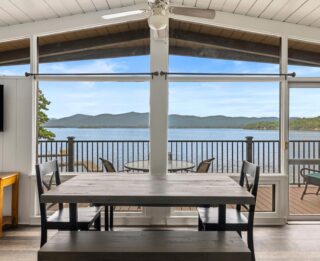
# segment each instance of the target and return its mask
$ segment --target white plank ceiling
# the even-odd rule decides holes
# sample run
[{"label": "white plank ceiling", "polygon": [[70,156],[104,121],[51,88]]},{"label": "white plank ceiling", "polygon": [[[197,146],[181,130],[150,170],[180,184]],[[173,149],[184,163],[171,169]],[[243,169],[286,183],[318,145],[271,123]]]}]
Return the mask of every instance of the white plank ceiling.
[{"label": "white plank ceiling", "polygon": [[[274,20],[296,24],[300,24],[320,28],[320,0],[171,0],[172,3],[204,8],[214,9],[220,11],[267,19]],[[5,26],[53,18],[57,18],[76,14],[92,12],[142,3],[148,0],[0,0],[0,27]]]}]

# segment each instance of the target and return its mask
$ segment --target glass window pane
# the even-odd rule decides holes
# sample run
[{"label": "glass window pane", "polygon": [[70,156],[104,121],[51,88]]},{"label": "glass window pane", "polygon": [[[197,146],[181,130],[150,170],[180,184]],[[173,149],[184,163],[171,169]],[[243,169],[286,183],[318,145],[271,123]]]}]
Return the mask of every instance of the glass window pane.
[{"label": "glass window pane", "polygon": [[297,77],[319,77],[320,71],[320,66],[319,68],[320,62],[320,45],[318,44],[294,40],[289,40],[288,44],[289,44],[288,56],[289,60],[289,64],[288,68],[289,72],[296,72]]},{"label": "glass window pane", "polygon": [[[44,97],[51,103],[47,105],[47,110],[41,110],[50,119],[40,124],[43,129],[39,130],[38,161],[42,162],[57,158],[61,172],[75,172],[79,173],[90,172],[110,172],[103,163],[102,159],[109,161],[117,172],[127,171],[126,164],[133,161],[148,160],[149,156],[149,83],[115,82],[47,82],[41,81],[39,87],[43,95],[39,100],[43,106]],[[116,206],[115,211],[126,212],[142,212],[142,207],[126,206]],[[70,163],[70,153],[69,145],[71,141],[73,149],[72,163]],[[81,207],[88,206],[82,203]],[[38,119],[44,119],[41,115]]]},{"label": "glass window pane", "polygon": [[263,173],[278,173],[280,166],[278,158],[279,146],[279,83],[171,83],[169,90],[169,151],[174,159],[192,161],[197,167],[202,160],[214,157],[216,158],[208,171],[213,172],[221,172],[228,173],[240,171],[242,160],[246,158],[246,137],[253,136],[253,161],[261,166]]},{"label": "glass window pane", "polygon": [[15,75],[20,76],[25,75],[25,72],[30,72],[30,43],[29,39],[23,39],[19,40],[0,43],[0,75],[11,75],[9,76]]},{"label": "glass window pane", "polygon": [[[135,72],[149,72],[149,60],[144,57],[150,54],[150,33],[147,21],[135,21],[119,24],[80,30],[45,36],[39,38],[39,53],[41,66],[40,67],[40,72],[55,73],[108,73],[128,71]],[[81,66],[76,62],[85,61]],[[135,64],[131,66],[126,63]]]},{"label": "glass window pane", "polygon": [[200,24],[171,20],[170,23],[170,72],[201,72],[230,73],[279,73],[280,42],[280,38],[276,37],[225,28],[204,25]]}]

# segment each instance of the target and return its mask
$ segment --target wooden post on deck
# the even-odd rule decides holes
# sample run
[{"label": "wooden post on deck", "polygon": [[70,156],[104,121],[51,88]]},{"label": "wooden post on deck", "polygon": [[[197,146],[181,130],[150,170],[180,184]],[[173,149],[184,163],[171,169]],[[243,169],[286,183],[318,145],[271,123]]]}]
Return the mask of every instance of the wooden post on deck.
[{"label": "wooden post on deck", "polygon": [[248,136],[247,138],[246,136],[246,159],[247,161],[252,163],[253,161],[253,138],[252,136]]},{"label": "wooden post on deck", "polygon": [[68,141],[68,158],[67,171],[69,172],[73,172],[74,170],[74,141],[75,137],[67,137]]}]

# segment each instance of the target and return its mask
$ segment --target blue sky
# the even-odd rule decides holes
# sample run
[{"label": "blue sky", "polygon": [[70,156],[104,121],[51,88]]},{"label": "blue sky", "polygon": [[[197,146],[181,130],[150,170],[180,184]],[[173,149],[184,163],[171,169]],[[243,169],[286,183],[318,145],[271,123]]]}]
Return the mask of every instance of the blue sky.
[{"label": "blue sky", "polygon": [[[171,83],[169,89],[169,114],[176,114],[206,116],[211,115],[243,116],[254,117],[270,116],[279,117],[279,83]],[[69,82],[41,82],[40,87],[51,103],[48,115],[52,118],[59,118],[79,113],[93,115],[105,113],[117,114],[131,111],[142,112],[149,112],[149,83],[133,83]],[[58,73],[131,72],[149,72],[149,56],[144,56],[122,58],[41,64],[40,73]],[[170,56],[170,72],[206,72],[251,73],[278,73],[279,65],[236,61],[174,56]],[[320,90],[315,89],[309,90],[302,90],[296,89],[291,91],[291,116],[297,117],[306,116],[319,116],[318,98],[320,94]],[[28,65],[14,66],[0,67],[0,75],[21,75],[30,70]],[[298,76],[319,76],[320,68],[290,66],[289,71],[296,71]]]}]

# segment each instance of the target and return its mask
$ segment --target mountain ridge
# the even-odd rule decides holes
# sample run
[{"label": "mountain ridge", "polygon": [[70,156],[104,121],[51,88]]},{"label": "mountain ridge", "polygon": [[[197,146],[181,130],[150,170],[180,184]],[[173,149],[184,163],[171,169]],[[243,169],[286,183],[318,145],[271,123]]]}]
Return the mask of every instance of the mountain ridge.
[{"label": "mountain ridge", "polygon": [[[78,114],[58,119],[51,119],[42,126],[46,128],[147,128],[149,125],[149,113],[127,112],[129,113],[117,114],[104,114],[94,115]],[[172,128],[243,128],[249,124],[254,124],[258,122],[273,122],[279,120],[277,117],[230,117],[221,115],[207,116],[202,117],[193,115],[185,115],[173,114],[169,116],[169,127]]]}]

